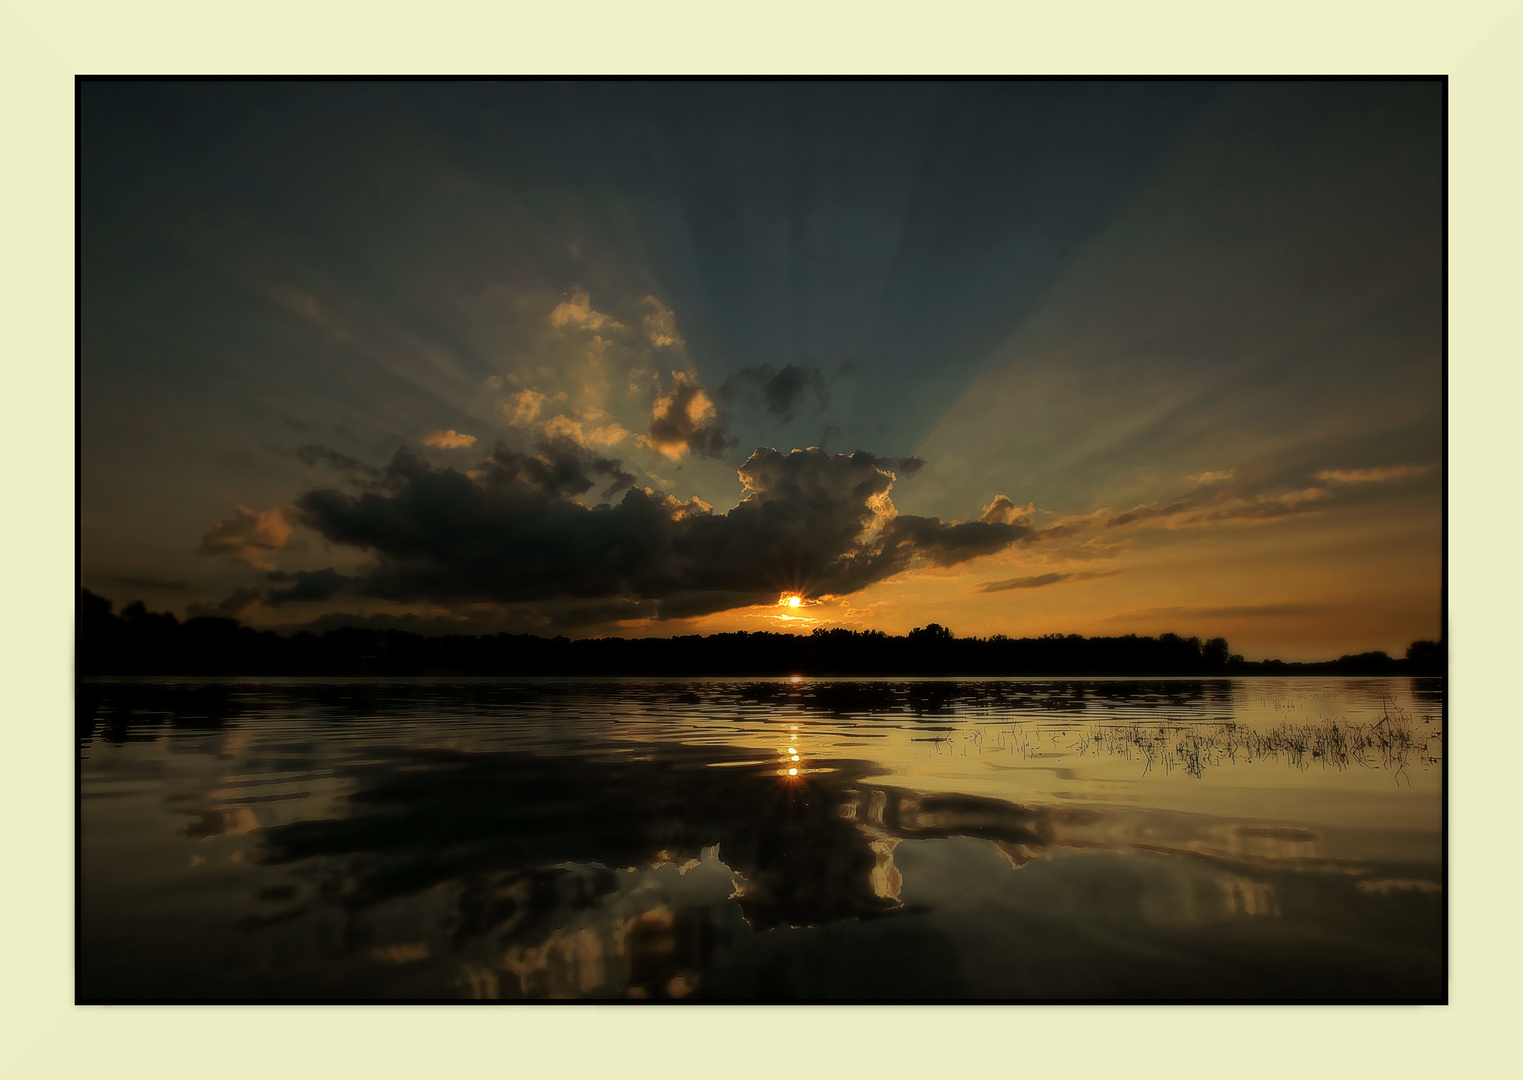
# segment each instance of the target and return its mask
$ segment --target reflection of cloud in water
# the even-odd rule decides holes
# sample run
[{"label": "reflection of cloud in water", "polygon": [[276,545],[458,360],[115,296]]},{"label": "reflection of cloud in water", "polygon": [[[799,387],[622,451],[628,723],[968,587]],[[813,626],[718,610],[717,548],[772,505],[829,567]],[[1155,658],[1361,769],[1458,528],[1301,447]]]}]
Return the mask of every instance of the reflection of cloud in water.
[{"label": "reflection of cloud in water", "polygon": [[192,838],[201,839],[223,836],[241,836],[251,834],[259,829],[259,823],[253,812],[245,806],[211,808],[195,814],[197,820],[180,831],[180,835]]},{"label": "reflection of cloud in water", "polygon": [[1055,833],[1049,818],[1080,821],[1085,811],[1029,811],[997,800],[924,795],[864,784],[867,764],[841,759],[793,783],[780,780],[769,762],[714,770],[716,751],[673,748],[660,762],[435,751],[396,753],[390,760],[347,767],[354,789],[347,817],[270,826],[261,836],[260,861],[307,881],[290,905],[243,924],[254,931],[330,909],[343,913],[349,945],[393,964],[403,943],[378,941],[372,912],[444,886],[452,897],[440,944],[447,952],[477,953],[484,942],[495,961],[461,974],[460,992],[490,996],[617,996],[628,991],[661,998],[696,992],[724,942],[776,927],[809,927],[900,913],[903,877],[893,858],[901,840],[967,835],[1002,843],[1011,851],[1040,849]]}]

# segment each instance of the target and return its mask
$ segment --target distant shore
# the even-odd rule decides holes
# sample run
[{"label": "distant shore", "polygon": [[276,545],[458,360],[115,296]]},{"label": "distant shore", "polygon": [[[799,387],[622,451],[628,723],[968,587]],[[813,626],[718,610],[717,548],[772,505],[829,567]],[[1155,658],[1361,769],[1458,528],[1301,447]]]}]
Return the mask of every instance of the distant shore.
[{"label": "distant shore", "polygon": [[110,602],[86,591],[82,594],[77,659],[78,675],[293,675],[297,676],[610,675],[772,677],[794,675],[823,677],[902,676],[1156,676],[1227,677],[1257,675],[1356,676],[1442,676],[1445,654],[1440,642],[1415,641],[1400,658],[1375,650],[1318,662],[1249,661],[1231,652],[1227,640],[1174,635],[1103,637],[1053,634],[1035,638],[959,637],[935,623],[898,637],[875,631],[820,629],[809,635],[742,632],[662,638],[568,638],[515,634],[430,636],[403,630],[351,627],[283,636],[223,618],[179,619],[132,604],[116,615]]}]

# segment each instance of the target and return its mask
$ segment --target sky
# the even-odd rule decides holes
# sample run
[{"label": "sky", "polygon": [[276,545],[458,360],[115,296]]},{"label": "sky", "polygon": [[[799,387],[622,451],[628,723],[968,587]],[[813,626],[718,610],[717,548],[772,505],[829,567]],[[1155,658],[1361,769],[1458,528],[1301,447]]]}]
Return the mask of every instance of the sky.
[{"label": "sky", "polygon": [[839,627],[900,632],[935,621],[965,635],[1177,633],[1224,637],[1249,658],[1317,659],[1439,636],[1443,608],[1443,85],[1430,82],[312,83],[85,82],[80,93],[80,512],[82,585],[117,602],[278,628],[395,624],[429,632],[655,635]]}]

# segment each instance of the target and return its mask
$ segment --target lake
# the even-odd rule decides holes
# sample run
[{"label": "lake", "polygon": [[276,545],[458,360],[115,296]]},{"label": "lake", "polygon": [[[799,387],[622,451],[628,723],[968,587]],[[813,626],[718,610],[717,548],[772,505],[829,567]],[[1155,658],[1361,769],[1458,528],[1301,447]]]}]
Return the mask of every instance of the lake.
[{"label": "lake", "polygon": [[77,993],[82,1001],[618,1000],[623,1001],[1444,1001],[1446,993],[1442,680],[1433,679],[545,679],[98,679],[81,683]]}]

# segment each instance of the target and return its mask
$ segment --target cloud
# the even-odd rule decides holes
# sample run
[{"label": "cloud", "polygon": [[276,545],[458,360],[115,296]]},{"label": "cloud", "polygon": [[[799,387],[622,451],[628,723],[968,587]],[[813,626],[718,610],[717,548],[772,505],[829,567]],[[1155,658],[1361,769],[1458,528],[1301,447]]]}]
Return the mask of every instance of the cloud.
[{"label": "cloud", "polygon": [[355,458],[319,444],[306,444],[296,448],[295,455],[300,462],[310,467],[315,467],[321,464],[343,471],[368,476],[379,476],[379,470]]},{"label": "cloud", "polygon": [[620,460],[592,456],[584,446],[566,436],[549,436],[540,440],[535,453],[529,454],[498,446],[480,474],[489,481],[510,479],[533,487],[550,499],[582,495],[594,486],[593,476],[602,475],[612,481],[604,496],[610,496],[634,484],[634,475],[622,469]]},{"label": "cloud", "polygon": [[1301,618],[1326,614],[1333,609],[1330,605],[1311,603],[1280,603],[1272,604],[1207,607],[1159,607],[1123,613],[1108,617],[1105,621],[1112,622],[1151,621],[1159,618],[1190,617],[1231,618]]},{"label": "cloud", "polygon": [[1193,486],[1207,486],[1223,482],[1232,479],[1236,473],[1236,469],[1226,469],[1228,470],[1210,471],[1187,475],[1184,479]]},{"label": "cloud", "polygon": [[539,415],[547,400],[546,395],[531,388],[526,388],[511,397],[503,407],[509,421],[516,426],[525,426],[532,422]]},{"label": "cloud", "polygon": [[1119,568],[1105,571],[1055,572],[983,583],[976,590],[981,593],[988,593],[1019,589],[1037,588],[1066,581],[1080,581],[1113,576],[1120,573]]},{"label": "cloud", "polygon": [[1319,511],[1312,504],[1328,499],[1331,494],[1324,489],[1314,487],[1273,496],[1262,495],[1252,500],[1239,501],[1219,509],[1187,518],[1179,524],[1185,525],[1204,524],[1226,521],[1251,521],[1277,518],[1289,515]]},{"label": "cloud", "polygon": [[541,429],[548,438],[568,438],[585,448],[601,450],[607,450],[630,436],[629,431],[616,422],[584,430],[583,423],[566,416],[557,416],[546,422]]},{"label": "cloud", "polygon": [[188,588],[187,582],[183,580],[167,580],[150,577],[125,575],[114,575],[112,580],[132,588],[149,590],[182,591]]},{"label": "cloud", "polygon": [[292,533],[291,511],[287,509],[273,509],[256,513],[240,505],[231,517],[218,521],[202,539],[200,551],[210,554],[225,554],[260,569],[274,570],[267,553],[284,548]]},{"label": "cloud", "polygon": [[314,601],[325,600],[342,591],[353,579],[329,567],[318,571],[301,571],[290,573],[276,571],[267,574],[266,580],[275,583],[287,583],[287,588],[267,590],[260,595],[263,601],[274,606],[287,602]]},{"label": "cloud", "polygon": [[591,308],[589,294],[585,289],[574,287],[569,298],[556,306],[549,314],[548,321],[551,326],[561,328],[569,326],[586,330],[611,329],[623,329],[622,325],[612,318]]},{"label": "cloud", "polygon": [[789,422],[808,397],[813,399],[812,411],[818,413],[829,404],[828,381],[819,367],[789,364],[778,370],[769,364],[745,368],[726,379],[717,396],[724,402],[740,397],[754,397],[775,420]]},{"label": "cloud", "polygon": [[1351,469],[1323,470],[1316,473],[1315,478],[1321,481],[1338,484],[1351,484],[1378,483],[1420,475],[1430,471],[1431,465],[1419,465],[1398,464],[1366,469]]},{"label": "cloud", "polygon": [[237,590],[230,596],[216,604],[205,601],[196,601],[187,606],[187,618],[211,617],[241,619],[254,607],[261,602],[264,596],[264,590],[257,586],[247,586]]},{"label": "cloud", "polygon": [[1319,512],[1321,508],[1313,505],[1332,497],[1326,489],[1313,487],[1274,495],[1262,494],[1250,498],[1221,493],[1206,499],[1187,497],[1162,506],[1156,504],[1140,506],[1111,518],[1105,523],[1109,529],[1151,519],[1166,519],[1161,523],[1167,528],[1202,527],[1224,522],[1269,520],[1295,514]]},{"label": "cloud", "polygon": [[713,400],[704,389],[680,372],[673,372],[674,386],[669,393],[657,396],[644,442],[648,447],[675,461],[690,453],[702,458],[720,458],[737,440],[729,438],[726,420],[720,416]]},{"label": "cloud", "polygon": [[[406,450],[397,452],[375,489],[349,493],[330,488],[308,491],[296,501],[301,521],[332,542],[366,550],[377,562],[343,586],[358,595],[400,601],[516,603],[576,599],[661,600],[660,616],[668,618],[773,600],[784,589],[815,596],[847,594],[920,564],[952,565],[1033,537],[1029,526],[983,522],[944,523],[938,518],[898,515],[888,497],[898,470],[918,467],[917,459],[885,459],[863,452],[831,455],[819,450],[756,450],[738,470],[746,493],[729,513],[717,514],[701,500],[681,501],[650,489],[634,488],[617,460],[599,459],[567,438],[526,454],[500,447],[470,477],[449,468],[436,468]],[[572,499],[590,488],[597,474],[626,489],[618,504],[587,507]]]},{"label": "cloud", "polygon": [[604,626],[615,622],[655,618],[658,604],[626,599],[556,601],[472,611],[454,615],[422,615],[411,613],[374,613],[362,615],[351,612],[329,612],[307,622],[285,624],[281,629],[287,632],[305,630],[315,633],[346,627],[362,627],[372,629],[396,629],[424,634],[464,634],[529,633],[546,636],[590,626]]},{"label": "cloud", "polygon": [[1007,496],[999,495],[984,508],[979,518],[981,522],[1007,524],[1026,523],[1036,508],[1034,504],[1029,504],[1025,507],[1017,507]]},{"label": "cloud", "polygon": [[432,432],[422,439],[423,445],[444,449],[460,449],[472,447],[477,443],[477,437],[459,433],[453,429]]},{"label": "cloud", "polygon": [[666,347],[681,348],[686,344],[677,327],[675,313],[655,297],[648,295],[641,300],[639,305],[642,311],[641,328],[646,340],[651,347]]}]

